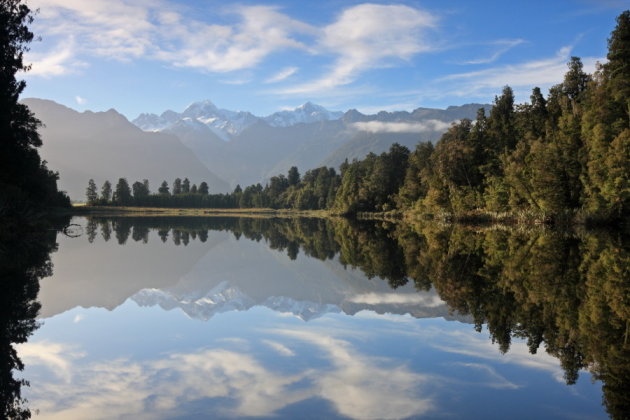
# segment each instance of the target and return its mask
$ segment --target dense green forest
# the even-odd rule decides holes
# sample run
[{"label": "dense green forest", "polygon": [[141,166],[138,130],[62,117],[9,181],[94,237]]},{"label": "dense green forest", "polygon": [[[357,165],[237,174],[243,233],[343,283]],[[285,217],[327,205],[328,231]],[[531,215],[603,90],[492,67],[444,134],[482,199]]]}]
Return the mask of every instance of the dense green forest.
[{"label": "dense green forest", "polygon": [[441,225],[421,222],[412,224],[387,222],[359,221],[343,218],[294,218],[288,219],[216,217],[206,218],[146,216],[110,218],[89,217],[86,234],[89,241],[102,240],[124,244],[128,242],[168,241],[182,247],[194,241],[206,242],[213,231],[229,231],[238,239],[243,237],[256,241],[265,241],[270,248],[283,251],[293,260],[301,253],[320,260],[338,259],[342,264],[359,269],[369,277],[379,277],[395,288],[412,282],[419,291],[433,288],[454,312],[470,316],[476,330],[487,329],[502,352],[509,352],[513,339],[524,339],[532,354],[543,349],[560,360],[568,384],[576,383],[580,369],[587,369],[603,383],[604,403],[612,418],[625,419],[630,407],[627,385],[630,380],[630,259],[629,240],[623,233],[603,231],[573,232],[549,229],[509,229],[489,228],[476,230],[460,225]]},{"label": "dense green forest", "polygon": [[132,190],[125,179],[120,179],[113,193],[109,182],[104,186],[100,198],[92,181],[88,190],[88,203],[94,204],[137,205],[143,206],[241,208],[262,207],[300,209],[327,209],[339,214],[351,215],[360,212],[408,211],[464,217],[475,213],[494,214],[509,214],[542,221],[588,219],[611,222],[626,219],[630,210],[630,10],[617,17],[617,25],[608,41],[607,62],[600,65],[594,74],[585,74],[580,58],[572,57],[562,83],[552,87],[546,98],[539,88],[533,88],[530,103],[515,104],[513,90],[506,86],[487,116],[481,108],[475,121],[465,119],[453,125],[436,144],[420,143],[413,152],[395,143],[388,152],[341,164],[339,173],[332,168],[316,168],[301,175],[294,166],[287,175],[273,176],[266,185],[252,185],[243,189],[239,186],[230,194],[209,194],[206,188],[192,186],[176,179],[170,191],[166,180],[155,194],[150,194],[147,181],[134,183]]},{"label": "dense green forest", "polygon": [[31,67],[24,64],[23,57],[34,37],[28,26],[33,21],[33,12],[19,0],[1,0],[0,5],[0,81],[0,216],[7,220],[3,224],[6,228],[11,220],[29,218],[46,212],[53,207],[63,207],[71,205],[68,197],[57,189],[58,174],[48,169],[45,161],[42,161],[37,150],[42,144],[38,129],[42,124],[36,119],[28,107],[18,102],[20,95],[26,86],[26,82],[15,79],[18,71],[28,71]]}]

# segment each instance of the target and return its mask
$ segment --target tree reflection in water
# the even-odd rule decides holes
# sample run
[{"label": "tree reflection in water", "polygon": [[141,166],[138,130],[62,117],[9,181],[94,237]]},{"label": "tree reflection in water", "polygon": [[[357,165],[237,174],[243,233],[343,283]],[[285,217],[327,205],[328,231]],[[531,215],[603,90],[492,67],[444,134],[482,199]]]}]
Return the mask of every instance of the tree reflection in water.
[{"label": "tree reflection in water", "polygon": [[424,224],[313,219],[143,217],[110,219],[91,218],[93,226],[98,225],[105,239],[112,229],[119,243],[124,243],[130,235],[133,241],[147,241],[149,230],[156,230],[163,241],[169,240],[184,247],[192,240],[205,241],[210,230],[230,230],[238,240],[241,236],[256,241],[264,240],[271,249],[284,250],[292,260],[301,252],[308,256],[324,260],[337,256],[342,264],[360,269],[369,277],[379,276],[395,288],[412,280],[419,291],[434,288],[453,311],[472,316],[478,332],[485,326],[502,352],[509,352],[512,337],[526,339],[530,352],[536,353],[542,345],[549,354],[558,358],[564,370],[567,384],[575,384],[581,369],[587,369],[603,383],[604,405],[612,418],[625,418],[630,411],[630,243],[624,233],[604,232],[572,232],[538,229],[474,228],[462,226],[439,226]]},{"label": "tree reflection in water", "polygon": [[15,345],[26,342],[30,335],[39,327],[36,317],[40,308],[37,298],[39,287],[39,280],[52,274],[52,265],[50,261],[50,253],[56,250],[56,230],[68,225],[68,219],[54,220],[52,225],[40,222],[30,225],[15,225],[4,219],[0,230],[0,418],[9,419],[24,419],[32,417],[26,401],[22,396],[21,388],[28,385],[28,381],[15,377],[16,371],[22,371],[24,366],[17,353]]},{"label": "tree reflection in water", "polygon": [[[300,254],[323,260],[338,258],[342,264],[362,270],[369,277],[380,277],[395,288],[412,281],[418,290],[435,289],[452,310],[472,317],[477,331],[485,327],[502,352],[509,352],[512,337],[526,339],[530,352],[535,353],[541,348],[560,360],[567,384],[575,383],[581,369],[587,369],[603,383],[603,402],[610,416],[616,419],[627,418],[630,407],[630,250],[628,238],[622,233],[598,232],[571,232],[537,229],[527,230],[381,222],[353,222],[343,219],[297,219],[208,217],[204,218],[170,217],[89,217],[85,234],[91,243],[97,236],[123,244],[129,241],[144,243],[153,240],[169,241],[179,246],[186,246],[192,241],[206,242],[209,231],[230,231],[236,239],[244,237],[254,241],[265,241],[270,248],[283,251],[293,260]],[[49,255],[55,247],[54,232],[11,235],[4,237],[0,264],[2,272],[2,377],[3,413],[5,417],[27,418],[29,413],[23,406],[20,389],[24,382],[13,378],[13,371],[23,368],[13,348],[14,343],[24,342],[36,327],[38,279],[51,274]]]}]

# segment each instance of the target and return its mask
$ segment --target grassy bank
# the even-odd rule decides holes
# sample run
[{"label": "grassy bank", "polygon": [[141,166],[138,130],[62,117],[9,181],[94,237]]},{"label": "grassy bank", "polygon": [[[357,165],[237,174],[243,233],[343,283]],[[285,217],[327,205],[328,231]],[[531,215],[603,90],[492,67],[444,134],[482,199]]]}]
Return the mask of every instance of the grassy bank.
[{"label": "grassy bank", "polygon": [[122,206],[89,206],[82,204],[75,204],[69,209],[61,209],[59,213],[67,215],[132,216],[179,216],[202,217],[222,216],[233,217],[312,217],[316,218],[347,217],[359,220],[375,220],[402,221],[410,223],[423,222],[445,224],[482,225],[523,226],[554,226],[563,228],[582,227],[621,227],[627,229],[628,223],[623,221],[615,220],[600,220],[592,219],[579,212],[569,211],[553,216],[540,212],[527,211],[513,212],[493,212],[482,210],[476,210],[460,214],[454,214],[442,211],[433,213],[417,210],[378,212],[360,212],[353,215],[344,215],[328,210],[304,210],[260,208],[236,208],[228,209],[206,208],[173,208]]},{"label": "grassy bank", "polygon": [[229,209],[203,208],[169,208],[147,207],[103,206],[90,206],[78,204],[72,207],[69,211],[74,215],[87,215],[144,216],[227,216],[250,217],[314,217],[323,218],[333,216],[331,212],[324,210],[305,210],[303,211],[288,209],[252,208],[243,209],[239,208]]}]

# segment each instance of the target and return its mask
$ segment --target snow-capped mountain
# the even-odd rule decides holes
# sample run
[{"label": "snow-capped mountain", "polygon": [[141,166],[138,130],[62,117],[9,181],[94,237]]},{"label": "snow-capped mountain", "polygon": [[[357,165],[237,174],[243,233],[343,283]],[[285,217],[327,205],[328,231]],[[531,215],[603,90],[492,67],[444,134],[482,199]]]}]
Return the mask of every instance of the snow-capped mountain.
[{"label": "snow-capped mountain", "polygon": [[174,124],[180,119],[180,114],[170,110],[167,110],[160,115],[145,113],[140,114],[132,123],[144,131],[153,131],[151,132],[161,131]]},{"label": "snow-capped mountain", "polygon": [[238,135],[244,130],[259,120],[259,118],[248,112],[242,111],[232,111],[218,108],[209,100],[196,102],[187,107],[181,115],[180,113],[180,118],[190,118],[202,123],[210,128],[224,140],[229,140],[230,136],[234,136]]},{"label": "snow-capped mountain", "polygon": [[196,122],[204,124],[225,141],[229,141],[257,122],[262,121],[273,127],[287,127],[302,123],[334,120],[342,117],[343,112],[331,112],[321,106],[308,102],[291,110],[280,111],[265,117],[258,117],[246,111],[234,111],[217,108],[210,100],[204,100],[190,105],[181,113],[168,110],[159,115],[142,113],[132,122],[144,131],[161,131],[170,130],[187,118],[190,122]]},{"label": "snow-capped mountain", "polygon": [[335,112],[329,111],[321,106],[308,102],[291,110],[279,111],[264,118],[264,121],[270,125],[276,127],[287,127],[302,123],[309,123],[321,121],[326,121],[339,119],[345,114],[339,111]]},{"label": "snow-capped mountain", "polygon": [[[138,305],[146,307],[159,305],[162,309],[168,310],[179,308],[191,318],[206,321],[219,313],[231,311],[245,311],[258,304],[253,299],[243,293],[238,287],[230,285],[227,281],[223,281],[204,295],[178,296],[168,291],[157,289],[145,289],[141,290],[131,297]],[[272,297],[259,304],[278,312],[290,313],[305,321],[317,318],[327,313],[338,313],[342,311],[335,305],[296,300],[288,297]]]}]

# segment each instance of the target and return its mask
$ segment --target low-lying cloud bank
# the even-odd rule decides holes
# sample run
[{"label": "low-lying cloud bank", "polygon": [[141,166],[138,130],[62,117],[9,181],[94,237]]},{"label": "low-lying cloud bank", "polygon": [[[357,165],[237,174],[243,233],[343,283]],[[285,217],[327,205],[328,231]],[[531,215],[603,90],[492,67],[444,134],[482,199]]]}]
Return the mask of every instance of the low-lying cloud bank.
[{"label": "low-lying cloud bank", "polygon": [[435,131],[446,131],[454,122],[448,122],[432,119],[421,122],[389,122],[373,121],[352,123],[352,127],[360,131],[364,131],[372,133],[419,133]]}]

